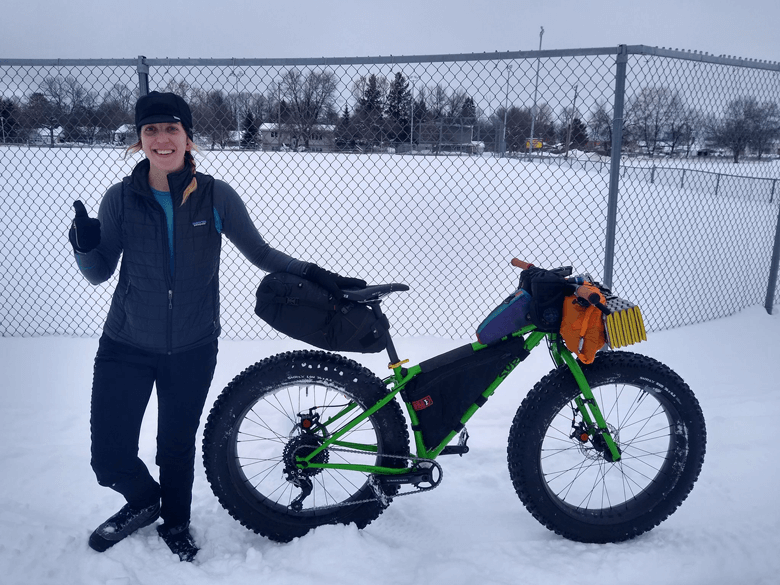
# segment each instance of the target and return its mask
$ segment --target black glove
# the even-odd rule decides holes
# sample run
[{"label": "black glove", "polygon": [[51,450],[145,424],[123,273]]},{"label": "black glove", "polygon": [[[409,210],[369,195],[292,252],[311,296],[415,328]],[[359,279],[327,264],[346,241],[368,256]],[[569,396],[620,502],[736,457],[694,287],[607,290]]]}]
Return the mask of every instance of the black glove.
[{"label": "black glove", "polygon": [[101,240],[100,221],[97,219],[89,217],[84,205],[80,200],[76,200],[73,204],[75,212],[75,217],[72,223],[69,233],[69,239],[75,251],[83,253],[89,252],[98,246]]},{"label": "black glove", "polygon": [[305,278],[320,285],[334,295],[339,295],[342,288],[363,288],[367,285],[365,280],[354,278],[344,277],[328,271],[314,264],[308,263],[304,269],[303,274]]}]

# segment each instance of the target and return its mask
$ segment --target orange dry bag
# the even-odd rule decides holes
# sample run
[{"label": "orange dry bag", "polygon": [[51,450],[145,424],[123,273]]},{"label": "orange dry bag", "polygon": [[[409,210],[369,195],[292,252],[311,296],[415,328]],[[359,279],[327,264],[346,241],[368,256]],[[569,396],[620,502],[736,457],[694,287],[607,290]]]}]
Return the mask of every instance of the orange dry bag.
[{"label": "orange dry bag", "polygon": [[597,287],[589,284],[579,286],[575,295],[568,296],[564,299],[562,320],[560,332],[567,348],[574,353],[584,363],[589,364],[593,362],[597,351],[605,345],[606,341],[605,330],[601,311],[595,305],[595,295],[598,295],[598,302],[604,304],[606,300]]}]

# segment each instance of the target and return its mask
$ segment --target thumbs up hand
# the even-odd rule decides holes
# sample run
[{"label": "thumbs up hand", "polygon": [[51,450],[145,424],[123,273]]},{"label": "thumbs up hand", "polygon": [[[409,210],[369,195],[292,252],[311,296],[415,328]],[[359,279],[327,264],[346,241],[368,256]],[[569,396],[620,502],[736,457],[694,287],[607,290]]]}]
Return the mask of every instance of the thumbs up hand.
[{"label": "thumbs up hand", "polygon": [[87,213],[86,208],[80,200],[76,200],[73,205],[75,212],[75,217],[71,225],[69,232],[69,239],[73,247],[76,252],[85,253],[91,251],[99,245],[101,239],[100,226],[100,221],[94,218],[90,218]]}]

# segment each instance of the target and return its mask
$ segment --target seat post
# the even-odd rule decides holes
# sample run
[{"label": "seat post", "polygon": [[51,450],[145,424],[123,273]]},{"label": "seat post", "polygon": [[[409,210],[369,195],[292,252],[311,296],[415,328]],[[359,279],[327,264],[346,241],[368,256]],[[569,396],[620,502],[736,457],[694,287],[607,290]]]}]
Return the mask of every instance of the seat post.
[{"label": "seat post", "polygon": [[376,302],[374,303],[370,303],[370,306],[375,315],[380,321],[384,321],[388,323],[387,338],[387,345],[386,350],[391,364],[397,364],[400,360],[395,348],[390,332],[389,322],[381,310],[380,302]]}]

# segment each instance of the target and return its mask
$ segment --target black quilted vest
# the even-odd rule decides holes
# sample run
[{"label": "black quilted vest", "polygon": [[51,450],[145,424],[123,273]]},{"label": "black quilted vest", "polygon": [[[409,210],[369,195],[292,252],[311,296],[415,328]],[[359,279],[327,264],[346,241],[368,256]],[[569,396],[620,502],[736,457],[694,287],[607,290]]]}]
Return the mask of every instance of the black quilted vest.
[{"label": "black quilted vest", "polygon": [[168,230],[164,211],[152,194],[148,181],[149,161],[145,160],[137,165],[130,176],[124,179],[122,185],[122,240],[123,252],[118,282],[103,331],[114,340],[156,353],[177,353],[213,341],[220,334],[218,274],[222,235],[216,230],[213,208],[213,178],[200,173],[196,175],[198,187],[181,206],[183,192],[192,179],[191,167],[167,176],[174,207],[174,268],[171,274]]}]

